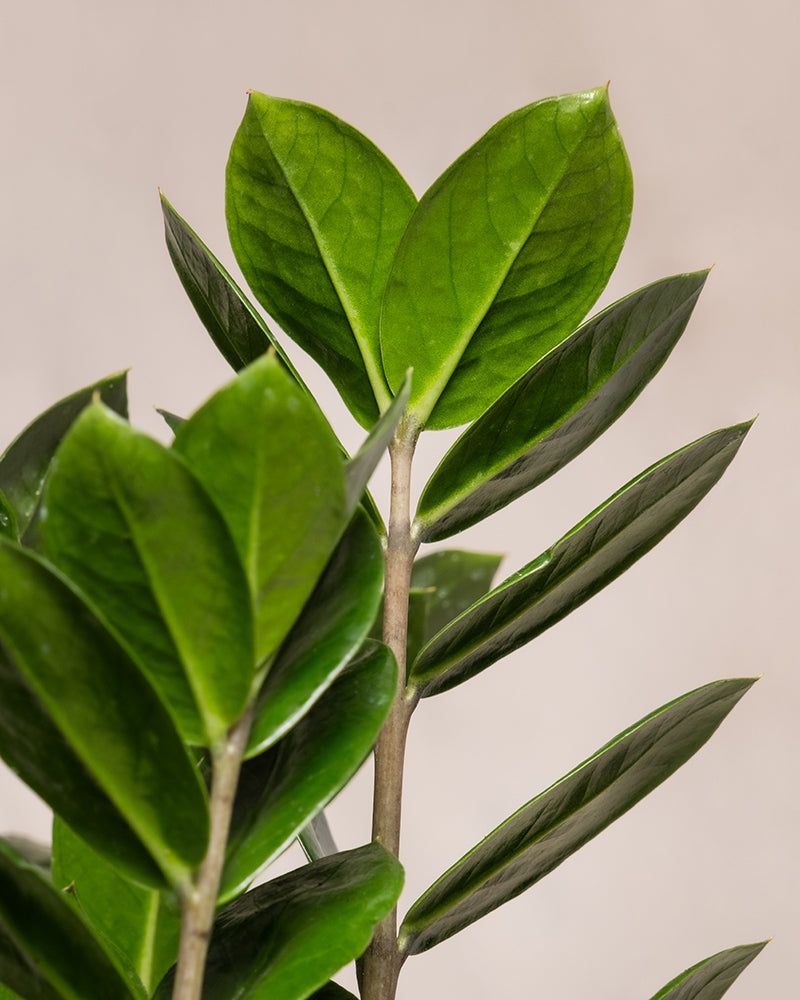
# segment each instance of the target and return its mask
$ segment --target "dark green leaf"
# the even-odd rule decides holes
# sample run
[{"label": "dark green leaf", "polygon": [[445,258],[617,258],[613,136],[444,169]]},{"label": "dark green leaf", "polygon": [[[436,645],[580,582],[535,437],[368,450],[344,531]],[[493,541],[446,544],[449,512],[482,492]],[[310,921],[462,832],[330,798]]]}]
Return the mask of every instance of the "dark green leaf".
[{"label": "dark green leaf", "polygon": [[[402,887],[403,873],[398,861],[377,842],[364,847],[325,858],[257,888],[227,907],[216,921],[211,942],[202,1000],[302,1000],[324,985],[336,971],[361,954],[369,942],[376,924],[393,908]],[[171,973],[160,985],[154,1000],[170,1000],[173,977]]]},{"label": "dark green leaf", "polygon": [[[132,851],[119,816],[136,835],[172,885],[181,883],[203,858],[207,845],[208,817],[205,792],[171,718],[131,655],[72,586],[32,553],[0,539],[0,643],[3,697],[1,737],[5,759],[94,847],[113,864],[133,868],[133,877],[149,884],[158,883],[150,865]],[[84,799],[87,770],[97,784]],[[67,764],[76,757],[84,768],[73,775]],[[67,744],[65,760],[47,756],[60,750],[59,744]],[[116,809],[109,810],[96,789],[97,785]],[[85,807],[106,808],[106,815],[95,815]],[[14,720],[14,707],[30,714]],[[35,744],[38,727],[41,731],[42,747]]]},{"label": "dark green leaf", "polygon": [[414,563],[411,578],[411,587],[419,589],[433,589],[429,602],[425,631],[425,642],[429,640],[460,614],[486,594],[502,559],[501,555],[454,550],[439,550],[420,557]]},{"label": "dark green leaf", "polygon": [[434,428],[455,426],[475,419],[526,371],[573,331],[605,286],[621,250],[630,222],[632,187],[629,164],[610,108],[605,87],[589,92],[544,100],[520,109],[498,122],[436,181],[422,199],[403,236],[386,289],[381,320],[381,342],[388,385],[396,388],[408,366],[415,370],[409,411],[418,424]]},{"label": "dark green leaf", "polygon": [[140,981],[124,967],[122,962],[106,950],[81,916],[38,870],[0,839],[0,939],[0,979],[25,1000],[145,1000],[146,994]]},{"label": "dark green leaf", "polygon": [[47,510],[44,532],[47,551],[52,561],[78,584],[125,639],[172,712],[184,739],[209,746],[219,741],[242,712],[254,679],[255,663],[249,586],[225,520],[178,454],[131,427],[98,403],[85,409],[66,438],[54,461],[46,496]]},{"label": "dark green leaf", "polygon": [[69,889],[80,910],[95,928],[127,956],[149,995],[177,958],[180,929],[180,916],[177,902],[171,894],[151,890],[135,884],[124,878],[69,828],[59,817],[55,817],[53,829],[53,884],[60,889]]},{"label": "dark green leaf", "polygon": [[156,408],[156,410],[163,418],[170,430],[175,434],[180,426],[184,423],[186,418],[181,417],[162,408]]},{"label": "dark green leaf", "polygon": [[416,519],[423,541],[441,540],[483,519],[535,487],[564,466],[607,429],[623,413],[662,366],[686,326],[706,278],[707,271],[665,279],[640,290],[598,314],[533,367],[463,434],[440,464],[421,495]]},{"label": "dark green leaf", "polygon": [[735,947],[718,953],[690,968],[670,982],[651,999],[653,1000],[719,1000],[747,966],[758,955],[768,942],[761,942],[756,944]]},{"label": "dark green leaf", "polygon": [[0,492],[0,534],[13,540],[17,540],[18,534],[16,519],[13,509],[2,492]]},{"label": "dark green leaf", "polygon": [[332,980],[319,990],[313,993],[309,1000],[358,1000],[351,993]]},{"label": "dark green leaf", "polygon": [[334,840],[324,811],[320,811],[298,835],[298,839],[305,854],[309,861],[314,861],[339,852]]},{"label": "dark green leaf", "polygon": [[9,834],[4,837],[6,844],[23,857],[27,862],[49,875],[51,868],[51,851],[49,846],[22,835]]},{"label": "dark green leaf", "polygon": [[383,555],[379,540],[365,512],[357,512],[330,560],[314,591],[277,654],[259,694],[256,717],[250,735],[247,757],[260,753],[286,733],[332,683],[365,639],[373,622],[381,596],[383,584]]},{"label": "dark green leaf", "polygon": [[394,658],[386,646],[370,641],[363,652],[348,667],[310,711],[278,743],[263,754],[246,762],[241,773],[228,844],[227,859],[219,896],[223,900],[230,899],[244,890],[254,877],[283,851],[309,822],[349,780],[370,752],[396,692],[397,674]]},{"label": "dark green leaf", "polygon": [[727,469],[751,425],[747,422],[709,434],[660,461],[622,488],[534,561],[521,569],[443,630],[424,649],[411,669],[410,682],[425,697],[459,684],[526,643],[571,612],[621,574],[665,536],[695,507]]},{"label": "dark green leaf", "polygon": [[55,451],[75,419],[97,394],[109,407],[123,416],[127,415],[126,373],[122,372],[95,383],[59,401],[33,421],[14,441],[0,459],[0,490],[15,513],[17,529],[21,538],[35,514],[49,466]]},{"label": "dark green leaf", "polygon": [[183,219],[175,211],[162,193],[161,202],[164,220],[166,241],[170,256],[183,286],[199,317],[222,355],[235,371],[239,371],[273,346],[284,366],[302,386],[302,381],[288,358],[260,316],[226,270]]},{"label": "dark green leaf", "polygon": [[403,954],[418,954],[440,943],[536,883],[613,822],[684,764],[710,737],[755,679],[736,679],[711,683],[672,701],[625,731],[555,784],[522,807],[468,853],[420,897],[408,913],[400,930],[399,941]]},{"label": "dark green leaf", "polygon": [[339,445],[323,415],[269,353],[242,371],[238,377],[216,393],[178,429],[173,448],[187,461],[226,519],[249,581],[256,621],[256,657],[259,664],[276,651],[311,593],[347,521],[344,470]]},{"label": "dark green leaf", "polygon": [[259,301],[289,335],[319,363],[337,387],[351,411],[364,426],[370,428],[391,399],[380,360],[378,333],[380,300],[394,253],[417,200],[387,157],[355,129],[318,107],[251,92],[243,121],[234,140],[227,169],[226,208],[231,244],[242,272]]}]

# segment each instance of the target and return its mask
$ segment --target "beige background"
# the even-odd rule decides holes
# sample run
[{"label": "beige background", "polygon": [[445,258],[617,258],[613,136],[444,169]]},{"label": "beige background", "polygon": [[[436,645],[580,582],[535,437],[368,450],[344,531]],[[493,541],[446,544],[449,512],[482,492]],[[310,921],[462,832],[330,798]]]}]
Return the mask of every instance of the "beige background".
[{"label": "beige background", "polygon": [[[717,677],[765,674],[711,742],[679,774],[533,890],[407,967],[400,993],[415,1000],[529,997],[645,1000],[681,969],[719,949],[776,935],[774,941],[731,992],[739,997],[797,996],[800,943],[798,807],[797,516],[798,235],[796,74],[798,18],[788,0],[749,4],[699,0],[542,3],[537,0],[274,2],[46,0],[3,6],[0,24],[0,209],[3,343],[0,370],[0,431],[5,442],[52,401],[105,374],[132,365],[132,414],[137,424],[162,434],[153,404],[186,413],[229,376],[180,291],[163,245],[157,184],[229,265],[222,204],[224,164],[249,88],[319,103],[356,125],[389,153],[419,194],[447,164],[501,115],[541,97],[611,82],[612,99],[633,165],[637,197],[630,238],[604,302],[666,274],[716,265],[685,339],[655,383],[603,440],[545,487],[461,538],[462,546],[508,553],[506,572],[528,561],[631,476],[671,450],[711,429],[761,414],[733,467],[699,510],[629,574],[529,647],[449,695],[423,704],[412,726],[404,839],[409,901],[494,825],[629,724],[672,697]],[[5,771],[0,786],[0,828],[48,837],[47,811]],[[366,779],[332,808],[332,821],[344,847],[367,840]],[[445,439],[434,436],[418,463],[420,472],[433,465]],[[337,427],[351,445],[361,436],[333,403]]]}]

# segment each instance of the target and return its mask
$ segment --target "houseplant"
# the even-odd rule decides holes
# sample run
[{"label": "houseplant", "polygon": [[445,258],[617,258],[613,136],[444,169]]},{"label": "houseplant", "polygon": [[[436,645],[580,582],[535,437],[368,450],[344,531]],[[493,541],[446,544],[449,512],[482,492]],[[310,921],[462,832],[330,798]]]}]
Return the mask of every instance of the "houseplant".
[{"label": "houseplant", "polygon": [[[495,556],[421,546],[448,539],[533,490],[600,436],[657,373],[684,330],[707,273],[683,274],[657,281],[583,321],[615,268],[633,205],[630,168],[604,88],[531,104],[504,118],[441,175],[419,202],[390,162],[356,130],[319,108],[253,93],[230,153],[225,205],[233,250],[247,282],[268,314],[325,370],[366,436],[351,459],[260,314],[192,229],[162,197],[167,244],[178,275],[203,324],[238,375],[186,419],[164,412],[175,438],[167,448],[126,423],[125,376],[112,376],[57,404],[23,432],[0,460],[0,685],[0,754],[55,811],[52,859],[11,841],[0,846],[0,998],[264,998],[333,1000],[351,995],[330,977],[356,958],[363,1000],[394,998],[402,965],[529,888],[679,768],[713,733],[753,679],[719,680],[679,696],[627,729],[501,824],[424,893],[397,924],[404,745],[413,712],[530,641],[613,580],[678,524],[720,478],[750,427],[744,423],[713,432],[653,464],[512,577],[494,586]],[[375,748],[374,824],[363,848],[338,853],[322,810]],[[670,1000],[720,997],[762,946],[733,947],[693,966],[656,995]],[[424,431],[468,425],[423,488],[415,512],[411,508],[412,461]],[[251,883],[297,837],[310,864],[253,889]],[[381,514],[365,487],[387,448],[391,466],[391,509]]]}]

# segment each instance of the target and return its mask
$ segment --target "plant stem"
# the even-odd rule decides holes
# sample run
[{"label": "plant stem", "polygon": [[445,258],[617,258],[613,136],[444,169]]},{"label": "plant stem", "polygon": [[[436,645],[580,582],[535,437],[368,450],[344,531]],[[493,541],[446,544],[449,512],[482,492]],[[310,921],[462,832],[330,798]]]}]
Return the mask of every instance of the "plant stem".
[{"label": "plant stem", "polygon": [[253,718],[252,705],[230,729],[224,742],[212,752],[212,773],[210,799],[210,833],[208,850],[198,873],[196,882],[183,893],[181,903],[181,934],[178,960],[172,1000],[201,1000],[206,958],[210,940],[237,784]]},{"label": "plant stem", "polygon": [[[372,837],[399,857],[403,770],[408,726],[415,702],[408,698],[406,690],[406,656],[409,594],[412,565],[420,543],[411,532],[410,499],[411,465],[418,432],[403,420],[390,447],[391,467],[391,502],[386,555],[383,638],[395,655],[398,666],[398,684],[394,703],[376,743]],[[395,997],[401,960],[397,945],[397,912],[395,908],[377,927],[361,967],[362,1000],[391,1000]]]}]

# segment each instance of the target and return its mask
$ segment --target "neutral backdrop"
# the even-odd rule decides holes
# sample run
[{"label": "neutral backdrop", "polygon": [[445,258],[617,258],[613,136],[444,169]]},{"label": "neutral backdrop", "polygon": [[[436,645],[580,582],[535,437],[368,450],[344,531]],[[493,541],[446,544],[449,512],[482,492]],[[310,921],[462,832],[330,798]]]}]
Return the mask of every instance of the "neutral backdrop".
[{"label": "neutral backdrop", "polygon": [[[260,2],[57,0],[11,5],[0,12],[0,208],[2,307],[0,430],[5,443],[51,402],[104,375],[131,366],[133,420],[163,437],[153,405],[187,413],[230,376],[184,297],[163,245],[157,185],[232,269],[223,216],[223,167],[250,88],[321,104],[358,127],[388,153],[420,195],[446,165],[502,115],[539,98],[607,83],[632,163],[637,193],[630,237],[603,303],[665,275],[715,265],[688,332],[659,377],[602,441],[542,488],[461,538],[461,546],[506,553],[505,572],[526,563],[623,483],[663,455],[710,430],[761,414],[735,462],[701,508],[628,574],[530,646],[448,695],[424,703],[411,726],[404,836],[408,904],[441,872],[511,812],[648,711],[693,687],[723,676],[764,675],[707,746],[670,781],[535,888],[427,955],[408,961],[401,985],[402,998],[645,1000],[682,969],[721,948],[775,937],[730,993],[733,998],[796,997],[800,948],[798,583],[798,356],[797,5],[784,0],[748,4],[706,0],[573,2],[454,0]],[[5,770],[0,777],[0,830],[50,836],[46,808]],[[366,773],[330,810],[343,847],[368,839]],[[361,435],[326,388],[337,430],[353,446]],[[420,473],[432,467],[447,438],[434,435],[418,461]]]}]

